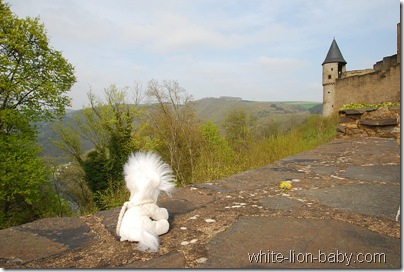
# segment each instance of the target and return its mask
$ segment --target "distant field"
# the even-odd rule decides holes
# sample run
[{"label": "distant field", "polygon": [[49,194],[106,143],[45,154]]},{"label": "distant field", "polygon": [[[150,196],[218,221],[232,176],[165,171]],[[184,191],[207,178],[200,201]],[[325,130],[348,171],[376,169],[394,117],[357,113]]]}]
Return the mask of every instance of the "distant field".
[{"label": "distant field", "polygon": [[321,102],[317,102],[303,101],[280,101],[278,102],[273,102],[276,103],[286,104],[293,105],[298,105],[308,110],[309,109],[320,104],[322,104]]}]

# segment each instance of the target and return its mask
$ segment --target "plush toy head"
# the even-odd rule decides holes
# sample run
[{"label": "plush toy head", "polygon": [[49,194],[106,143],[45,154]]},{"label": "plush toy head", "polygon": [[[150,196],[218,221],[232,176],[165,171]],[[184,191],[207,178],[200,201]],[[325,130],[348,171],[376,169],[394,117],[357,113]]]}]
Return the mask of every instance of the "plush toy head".
[{"label": "plush toy head", "polygon": [[127,188],[130,192],[130,197],[129,202],[133,203],[150,202],[156,203],[161,190],[169,194],[174,189],[175,185],[171,182],[174,178],[171,167],[167,164],[163,162],[159,156],[152,152],[142,153],[144,152],[138,152],[138,153],[130,155],[128,161],[124,166],[124,176]]}]

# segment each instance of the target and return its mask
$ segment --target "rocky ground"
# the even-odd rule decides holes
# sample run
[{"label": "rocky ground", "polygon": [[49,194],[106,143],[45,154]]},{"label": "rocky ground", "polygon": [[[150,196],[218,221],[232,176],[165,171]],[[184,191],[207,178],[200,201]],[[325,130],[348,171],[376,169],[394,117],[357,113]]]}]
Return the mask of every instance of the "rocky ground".
[{"label": "rocky ground", "polygon": [[[401,267],[400,222],[395,220],[400,202],[400,149],[395,140],[378,138],[352,138],[336,140],[312,150],[295,155],[258,169],[244,172],[216,182],[195,184],[176,190],[171,198],[162,195],[158,205],[167,208],[170,214],[170,232],[160,237],[160,248],[158,253],[146,253],[137,250],[137,243],[121,242],[115,234],[116,223],[120,208],[99,212],[93,215],[78,217],[44,219],[0,231],[0,266],[9,268],[219,268],[275,267],[280,268],[395,268]],[[285,180],[291,181],[292,189],[281,193],[279,183]]]}]

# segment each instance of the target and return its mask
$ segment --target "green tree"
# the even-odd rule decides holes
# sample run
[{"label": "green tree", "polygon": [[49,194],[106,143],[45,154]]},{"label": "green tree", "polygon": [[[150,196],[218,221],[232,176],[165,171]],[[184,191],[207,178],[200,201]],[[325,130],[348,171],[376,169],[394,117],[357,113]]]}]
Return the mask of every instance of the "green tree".
[{"label": "green tree", "polygon": [[193,183],[194,179],[194,173],[197,159],[199,155],[199,147],[201,139],[198,127],[199,122],[196,116],[195,111],[192,105],[192,97],[175,81],[164,81],[160,84],[159,82],[153,80],[149,82],[146,94],[150,101],[149,107],[150,109],[148,119],[152,130],[152,134],[157,136],[163,144],[159,151],[167,160],[173,168],[179,184]]},{"label": "green tree", "polygon": [[40,148],[31,137],[23,134],[8,134],[0,133],[0,144],[1,148],[0,157],[0,228],[6,227],[31,221],[42,217],[67,215],[70,214],[70,210],[66,202],[56,195],[51,182],[49,170],[39,156]]},{"label": "green tree", "polygon": [[55,206],[57,196],[52,189],[50,174],[39,156],[40,149],[36,143],[37,129],[32,125],[36,122],[53,120],[63,115],[66,107],[70,105],[70,100],[66,94],[75,82],[74,69],[62,56],[61,52],[57,51],[50,47],[44,25],[39,23],[39,18],[17,18],[11,11],[8,5],[0,1],[0,144],[1,148],[0,157],[0,196],[0,225],[5,226],[26,222],[43,216],[58,215],[62,214]]},{"label": "green tree", "polygon": [[[49,44],[44,25],[39,23],[39,18],[30,18],[20,19],[13,15],[8,5],[0,1],[0,111],[11,110],[18,110],[22,118],[26,118],[29,122],[33,122],[53,119],[64,114],[66,106],[70,106],[70,100],[66,93],[72,86],[76,80],[73,67],[62,55],[60,51],[54,50]],[[0,132],[8,131],[13,128],[13,124],[8,123],[7,127],[1,118],[0,121]]]},{"label": "green tree", "polygon": [[244,109],[234,109],[229,113],[223,123],[223,128],[224,126],[226,138],[233,147],[239,149],[245,148],[248,143],[250,132],[248,125],[247,114]]},{"label": "green tree", "polygon": [[234,165],[235,154],[229,145],[226,139],[221,136],[218,126],[210,121],[208,121],[200,126],[200,131],[202,138],[202,143],[200,153],[197,164],[195,181],[200,182],[209,181],[228,176],[236,172]]},{"label": "green tree", "polygon": [[[95,97],[91,90],[89,93],[90,107],[83,109],[83,115],[75,117],[74,122],[65,126],[59,124],[53,129],[60,140],[55,142],[56,146],[69,155],[74,161],[78,165],[83,169],[84,175],[83,177],[92,193],[98,208],[103,209],[111,206],[108,202],[108,197],[104,197],[105,194],[109,195],[112,192],[124,190],[123,185],[124,185],[122,172],[124,163],[127,161],[129,154],[137,149],[133,140],[132,135],[135,130],[135,123],[140,117],[141,110],[138,106],[140,99],[140,90],[138,85],[134,91],[135,97],[134,105],[127,103],[127,94],[128,88],[119,89],[116,85],[112,85],[105,90],[105,100],[100,98]],[[84,153],[82,149],[81,139],[85,139],[93,143],[94,149],[89,152]]]}]

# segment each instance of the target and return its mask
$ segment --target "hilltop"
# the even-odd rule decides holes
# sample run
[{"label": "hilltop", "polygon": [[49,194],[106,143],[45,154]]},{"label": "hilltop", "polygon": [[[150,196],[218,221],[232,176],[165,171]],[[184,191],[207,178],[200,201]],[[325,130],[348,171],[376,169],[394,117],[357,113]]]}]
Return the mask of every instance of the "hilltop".
[{"label": "hilltop", "polygon": [[300,115],[321,113],[317,105],[323,105],[319,102],[289,101],[266,102],[258,101],[242,100],[241,98],[235,97],[223,97],[217,98],[209,97],[194,101],[194,105],[197,115],[204,120],[209,120],[219,125],[221,125],[229,112],[235,109],[241,109],[246,111],[247,115],[254,118],[258,123],[265,123],[276,120],[283,121],[291,118],[289,117]]}]

